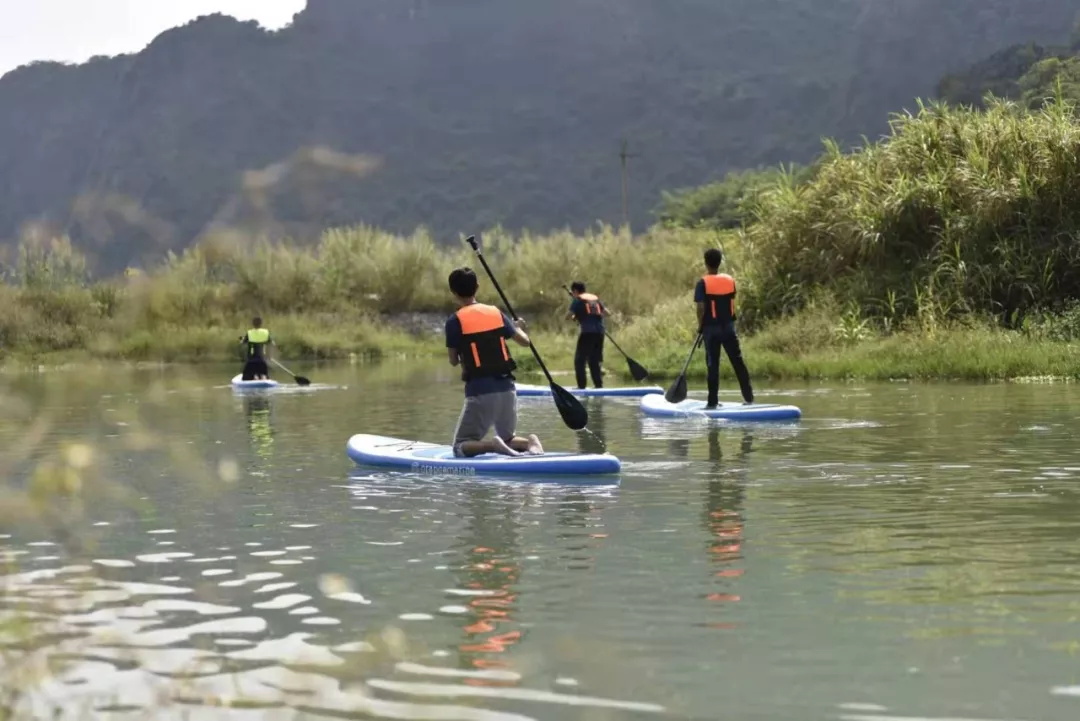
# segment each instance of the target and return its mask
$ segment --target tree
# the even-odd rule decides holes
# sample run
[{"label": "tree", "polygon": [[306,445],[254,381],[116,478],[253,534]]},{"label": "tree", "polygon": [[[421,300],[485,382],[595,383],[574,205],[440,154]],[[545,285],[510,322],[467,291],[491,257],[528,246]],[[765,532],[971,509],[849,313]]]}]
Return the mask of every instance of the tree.
[{"label": "tree", "polygon": [[786,178],[796,185],[813,177],[815,166],[792,166],[788,169],[778,168],[748,170],[729,173],[721,180],[698,187],[663,193],[661,204],[655,212],[661,224],[672,227],[699,228],[718,230],[741,227],[750,218],[757,195],[762,190]]},{"label": "tree", "polygon": [[1080,57],[1073,56],[1065,58],[1049,58],[1036,64],[1022,77],[1018,83],[1022,93],[1022,102],[1031,109],[1038,109],[1047,103],[1059,98],[1074,105],[1080,105]]}]

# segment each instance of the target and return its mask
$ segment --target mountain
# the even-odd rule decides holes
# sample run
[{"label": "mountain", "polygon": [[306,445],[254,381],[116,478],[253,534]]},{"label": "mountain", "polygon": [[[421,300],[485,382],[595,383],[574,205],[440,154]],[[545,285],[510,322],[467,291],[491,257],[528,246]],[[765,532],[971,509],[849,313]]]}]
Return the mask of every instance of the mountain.
[{"label": "mountain", "polygon": [[363,222],[403,232],[427,224],[442,240],[495,225],[540,230],[622,221],[620,141],[627,140],[629,210],[637,229],[648,223],[661,191],[713,181],[731,170],[813,160],[824,136],[849,144],[886,131],[888,115],[932,94],[938,79],[1015,42],[1064,42],[1075,15],[1071,0],[649,0],[311,0],[290,26],[275,33],[218,14],[163,33],[140,53],[77,64],[35,63],[0,77],[0,238],[15,239],[30,220],[70,234],[107,272],[184,246],[211,227],[234,224],[267,233],[306,238],[329,225]]},{"label": "mountain", "polygon": [[1029,42],[1010,46],[957,72],[946,75],[938,84],[938,96],[949,103],[984,107],[987,94],[1017,102],[1031,109],[1038,109],[1048,100],[1058,95],[1080,107],[1080,33],[1074,31],[1070,44],[1048,46]]}]

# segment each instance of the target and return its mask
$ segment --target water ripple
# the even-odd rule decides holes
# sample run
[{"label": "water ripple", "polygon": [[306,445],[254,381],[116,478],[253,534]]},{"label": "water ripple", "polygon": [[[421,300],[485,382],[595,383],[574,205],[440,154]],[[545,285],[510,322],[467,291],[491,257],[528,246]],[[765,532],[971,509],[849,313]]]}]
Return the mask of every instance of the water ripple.
[{"label": "water ripple", "polygon": [[[200,455],[196,462],[162,466],[160,454],[122,445],[135,426],[105,426],[120,453],[102,469],[144,502],[134,514],[86,494],[89,541],[84,547],[45,527],[4,529],[0,633],[6,657],[37,673],[23,700],[37,718],[85,704],[86,717],[292,718],[303,716],[428,719],[756,718],[835,718],[861,721],[944,719],[1072,721],[1080,692],[1070,684],[1080,592],[1080,465],[1072,439],[1080,388],[903,384],[762,389],[780,402],[798,397],[806,415],[799,424],[668,422],[640,417],[635,402],[589,402],[591,440],[567,431],[550,403],[531,403],[521,418],[554,448],[600,441],[625,461],[618,486],[536,484],[518,479],[439,478],[352,469],[340,451],[344,436],[363,427],[406,437],[444,438],[460,407],[460,391],[409,376],[404,384],[343,382],[365,394],[288,394],[260,401],[210,396],[154,409],[167,437]],[[233,470],[197,493],[191,467]],[[147,403],[141,393],[117,393],[107,407]],[[89,389],[69,416],[102,406]],[[48,440],[58,449],[73,431],[70,424]]]}]

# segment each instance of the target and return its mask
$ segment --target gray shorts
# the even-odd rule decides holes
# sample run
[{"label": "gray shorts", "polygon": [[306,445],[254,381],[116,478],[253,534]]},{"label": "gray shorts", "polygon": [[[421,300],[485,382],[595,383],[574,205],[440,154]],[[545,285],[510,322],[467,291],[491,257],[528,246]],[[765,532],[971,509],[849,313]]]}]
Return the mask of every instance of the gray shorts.
[{"label": "gray shorts", "polygon": [[453,446],[454,456],[462,457],[460,445],[466,441],[481,441],[493,427],[496,435],[505,441],[509,441],[515,435],[518,403],[515,389],[496,393],[491,393],[474,396],[467,396],[454,433]]}]

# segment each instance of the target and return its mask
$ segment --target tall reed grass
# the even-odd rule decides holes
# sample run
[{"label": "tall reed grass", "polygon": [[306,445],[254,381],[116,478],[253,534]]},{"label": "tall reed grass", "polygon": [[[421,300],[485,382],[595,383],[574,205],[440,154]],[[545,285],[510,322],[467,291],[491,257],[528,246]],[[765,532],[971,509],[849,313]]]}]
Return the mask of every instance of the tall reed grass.
[{"label": "tall reed grass", "polygon": [[[438,329],[441,318],[454,310],[446,279],[453,267],[471,265],[480,277],[482,301],[502,304],[477,259],[466,246],[439,246],[423,229],[406,238],[363,227],[328,230],[314,247],[301,247],[226,233],[215,235],[147,270],[130,269],[121,277],[89,282],[85,272],[86,262],[66,240],[44,243],[37,239],[24,240],[0,290],[0,301],[9,312],[0,315],[0,350],[32,356],[83,351],[107,358],[186,360],[224,357],[237,352],[236,340],[256,314],[262,316],[286,354],[313,357],[338,357],[351,353],[420,352],[419,342],[404,330],[418,326]],[[566,327],[562,317],[570,300],[561,286],[584,279],[613,310],[616,323],[650,312],[657,299],[679,290],[689,295],[706,238],[687,230],[661,230],[636,238],[608,226],[587,234],[512,235],[499,228],[482,236],[483,254],[518,312],[537,329]],[[425,321],[415,322],[415,314],[431,314]]]},{"label": "tall reed grass", "polygon": [[990,316],[1016,328],[1027,314],[1040,307],[1055,309],[1080,294],[1080,129],[1069,105],[1059,101],[1035,113],[1001,100],[984,111],[934,104],[893,120],[891,136],[847,155],[831,144],[813,180],[797,186],[782,180],[756,196],[755,221],[745,232],[748,258],[753,260],[745,303],[753,319],[773,319],[803,308],[823,289],[852,306],[886,330],[907,318],[929,323],[971,315]]}]

